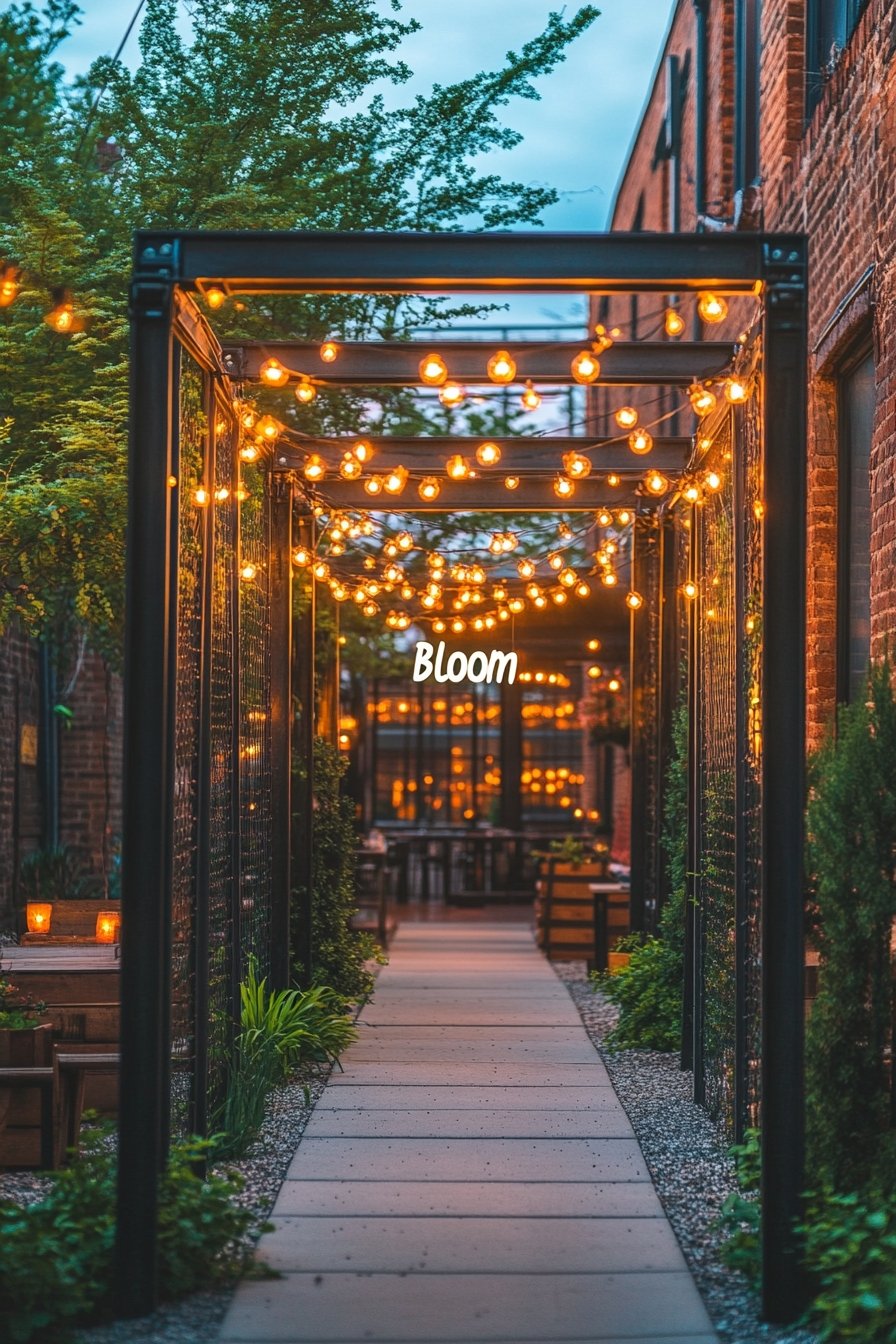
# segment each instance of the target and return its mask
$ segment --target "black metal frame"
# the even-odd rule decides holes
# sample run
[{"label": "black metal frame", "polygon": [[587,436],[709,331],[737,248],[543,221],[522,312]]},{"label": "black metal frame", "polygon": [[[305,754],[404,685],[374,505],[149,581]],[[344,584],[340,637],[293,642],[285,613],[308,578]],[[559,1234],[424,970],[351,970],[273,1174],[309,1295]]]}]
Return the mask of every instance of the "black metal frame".
[{"label": "black metal frame", "polygon": [[[619,291],[756,293],[765,295],[766,384],[764,439],[765,499],[763,705],[763,1147],[763,1294],[767,1316],[790,1321],[801,1309],[800,1252],[795,1226],[803,1186],[802,985],[804,735],[806,248],[802,237],[737,233],[706,235],[395,234],[150,232],[137,234],[132,292],[130,492],[127,576],[121,1115],[118,1244],[119,1305],[126,1315],[146,1313],[155,1303],[156,1178],[165,1157],[162,1111],[166,1105],[164,1010],[169,991],[165,949],[170,916],[171,850],[167,843],[171,784],[170,721],[174,600],[172,532],[178,509],[176,441],[172,423],[174,311],[183,343],[206,339],[198,309],[177,300],[184,292],[217,284],[227,292],[372,292]],[[300,741],[308,766],[314,687],[310,640],[297,640],[294,687],[306,707]],[[289,729],[287,656],[277,655],[278,723]],[[277,865],[278,918],[285,921],[288,862]],[[275,590],[282,628],[287,578],[281,573]],[[281,782],[290,772],[281,740],[276,773]],[[295,856],[308,873],[310,848],[304,843]]]}]

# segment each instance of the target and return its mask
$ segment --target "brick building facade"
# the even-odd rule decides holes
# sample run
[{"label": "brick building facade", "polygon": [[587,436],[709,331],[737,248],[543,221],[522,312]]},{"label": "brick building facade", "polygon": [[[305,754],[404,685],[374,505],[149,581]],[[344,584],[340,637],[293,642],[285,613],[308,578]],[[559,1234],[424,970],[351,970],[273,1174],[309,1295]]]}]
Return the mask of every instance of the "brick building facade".
[{"label": "brick building facade", "polygon": [[[615,198],[610,227],[617,230],[684,231],[718,226],[806,232],[810,241],[808,720],[810,741],[817,741],[838,700],[848,699],[860,679],[868,653],[879,654],[896,633],[896,348],[892,334],[896,287],[896,10],[890,0],[781,0],[761,6],[756,0],[678,0],[646,104]],[[656,325],[656,313],[640,314],[618,299],[595,304],[594,316],[643,337]],[[732,304],[731,322],[706,334],[735,337],[744,319],[743,305]],[[611,409],[595,398],[596,415]],[[683,308],[690,327],[697,319]]]},{"label": "brick building facade", "polygon": [[[15,927],[19,905],[18,876],[22,859],[32,850],[57,844],[71,847],[83,872],[97,878],[112,867],[121,825],[121,763],[122,695],[120,678],[94,653],[74,648],[69,663],[51,672],[42,664],[40,647],[14,627],[0,638],[0,930]],[[61,705],[68,713],[54,712],[55,705]]]}]

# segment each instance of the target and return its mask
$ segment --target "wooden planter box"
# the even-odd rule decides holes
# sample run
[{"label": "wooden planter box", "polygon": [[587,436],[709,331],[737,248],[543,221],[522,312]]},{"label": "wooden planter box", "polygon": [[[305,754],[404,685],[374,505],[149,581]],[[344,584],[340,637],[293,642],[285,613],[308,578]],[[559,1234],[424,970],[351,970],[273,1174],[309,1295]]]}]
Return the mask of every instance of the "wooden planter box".
[{"label": "wooden planter box", "polygon": [[560,960],[573,959],[593,960],[595,943],[594,924],[594,900],[589,886],[606,875],[607,865],[605,860],[589,860],[577,866],[571,863],[550,859],[544,861],[539,887],[539,899],[536,905],[537,941],[551,958]]},{"label": "wooden planter box", "polygon": [[[40,1167],[40,1099],[37,1090],[17,1091],[0,1088],[0,1167]],[[0,1067],[49,1067],[52,1063],[53,1032],[51,1023],[42,1023],[32,1028],[12,1029],[0,1028]]]}]

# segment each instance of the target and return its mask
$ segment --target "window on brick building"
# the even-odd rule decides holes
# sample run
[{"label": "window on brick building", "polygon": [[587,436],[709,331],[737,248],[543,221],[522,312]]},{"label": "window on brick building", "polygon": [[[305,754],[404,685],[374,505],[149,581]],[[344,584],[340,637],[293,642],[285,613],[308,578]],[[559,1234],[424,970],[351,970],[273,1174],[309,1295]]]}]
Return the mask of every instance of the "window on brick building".
[{"label": "window on brick building", "polygon": [[840,52],[848,42],[869,0],[807,0],[807,37],[806,42],[807,62],[807,109],[810,113],[820,99],[826,82]]},{"label": "window on brick building", "polygon": [[866,350],[842,372],[839,384],[839,410],[840,422],[839,467],[840,485],[839,504],[838,645],[838,700],[852,700],[863,686],[870,653],[870,604],[871,520],[870,457],[876,394],[874,356]]}]

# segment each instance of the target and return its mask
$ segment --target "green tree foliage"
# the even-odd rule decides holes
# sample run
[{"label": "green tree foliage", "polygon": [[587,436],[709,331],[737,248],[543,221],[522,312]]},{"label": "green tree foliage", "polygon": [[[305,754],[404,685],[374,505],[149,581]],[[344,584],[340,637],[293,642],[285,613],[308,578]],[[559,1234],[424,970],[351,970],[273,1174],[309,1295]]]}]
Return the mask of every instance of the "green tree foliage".
[{"label": "green tree foliage", "polygon": [[892,927],[896,908],[896,713],[889,660],[885,660],[870,673],[867,696],[840,710],[836,736],[831,736],[812,761],[808,829],[808,857],[817,908],[817,941],[820,954],[819,993],[812,1008],[807,1041],[807,1125],[810,1181],[847,1193],[861,1188],[872,1178],[893,1184],[894,1146],[888,1061],[892,1045],[893,979]]},{"label": "green tree foliage", "polygon": [[[22,268],[23,290],[0,317],[0,626],[18,614],[29,630],[63,640],[72,621],[89,626],[95,643],[114,656],[121,642],[127,405],[126,297],[131,235],[136,227],[439,230],[532,224],[556,195],[542,185],[504,180],[478,167],[481,154],[520,142],[500,114],[513,99],[538,97],[534,81],[561,63],[567,47],[597,16],[588,3],[569,16],[550,14],[545,30],[499,67],[417,97],[404,107],[387,106],[386,92],[409,77],[399,46],[417,24],[368,0],[199,0],[188,7],[189,32],[182,37],[176,0],[148,0],[140,36],[140,63],[134,72],[105,58],[95,63],[85,80],[66,87],[55,54],[78,13],[69,0],[49,0],[41,13],[28,3],[11,6],[0,19],[0,198],[0,256]],[[407,336],[412,329],[483,309],[426,298],[339,296],[257,298],[218,314],[225,337]],[[364,391],[319,396],[301,424],[311,432],[394,428],[420,419],[420,412],[403,389],[384,393],[373,416]],[[69,286],[83,329],[63,337],[43,321],[53,289]],[[300,414],[278,407],[284,421]]]}]

